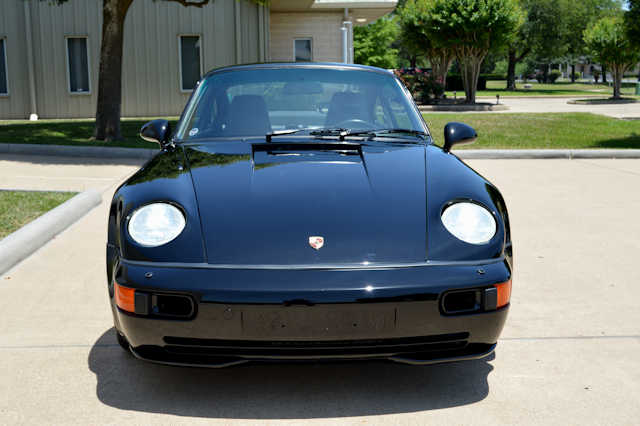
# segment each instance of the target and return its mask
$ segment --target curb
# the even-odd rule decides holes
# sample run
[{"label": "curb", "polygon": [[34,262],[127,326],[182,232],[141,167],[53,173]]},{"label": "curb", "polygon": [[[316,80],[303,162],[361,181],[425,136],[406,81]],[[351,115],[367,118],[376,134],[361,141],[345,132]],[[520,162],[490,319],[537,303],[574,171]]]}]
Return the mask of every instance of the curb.
[{"label": "curb", "polygon": [[[544,99],[561,100],[583,98],[600,98],[607,95],[605,94],[590,94],[588,95],[574,95],[570,96],[546,95],[513,96],[501,95],[500,97],[501,101],[504,100],[514,99],[518,100],[539,99]],[[497,98],[494,96],[477,96],[476,99],[479,100],[494,100]]]},{"label": "curb", "polygon": [[6,237],[0,241],[0,276],[36,251],[58,234],[74,223],[102,201],[102,194],[96,190],[88,190],[79,194],[62,204],[39,217]]},{"label": "curb", "polygon": [[460,104],[454,105],[456,104],[449,105],[443,104],[441,105],[422,105],[418,107],[420,112],[431,112],[429,111],[438,112],[444,111],[453,112],[478,112],[507,111],[510,109],[507,105],[501,104],[481,105],[483,104],[470,105]]},{"label": "curb", "polygon": [[638,100],[627,98],[622,99],[618,100],[612,100],[605,98],[598,98],[572,99],[567,101],[567,104],[574,105],[588,105],[586,106],[595,105],[617,105],[634,104],[639,102]]},{"label": "curb", "polygon": [[486,150],[464,150],[454,151],[455,155],[462,159],[640,159],[640,149],[579,149],[575,150],[553,149],[528,150],[524,149],[502,150],[500,149],[496,150],[488,149]]},{"label": "curb", "polygon": [[75,157],[102,158],[123,159],[149,159],[159,150],[144,148],[103,147],[88,147],[57,145],[21,144],[4,143],[0,143],[0,153],[11,154],[18,154]]}]

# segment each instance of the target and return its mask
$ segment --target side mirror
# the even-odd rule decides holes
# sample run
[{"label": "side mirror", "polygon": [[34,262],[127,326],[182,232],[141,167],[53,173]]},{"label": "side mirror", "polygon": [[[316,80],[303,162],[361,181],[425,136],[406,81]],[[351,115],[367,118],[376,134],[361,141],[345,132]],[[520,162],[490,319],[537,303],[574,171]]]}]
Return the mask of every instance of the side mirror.
[{"label": "side mirror", "polygon": [[449,122],[444,129],[444,139],[445,141],[443,150],[449,153],[454,145],[463,144],[469,144],[475,142],[478,136],[476,131],[471,127],[463,123],[455,122]]},{"label": "side mirror", "polygon": [[140,137],[146,141],[150,142],[154,142],[158,143],[161,147],[165,147],[168,143],[168,139],[170,135],[170,126],[168,121],[163,119],[157,119],[149,122],[142,126],[140,133]]}]

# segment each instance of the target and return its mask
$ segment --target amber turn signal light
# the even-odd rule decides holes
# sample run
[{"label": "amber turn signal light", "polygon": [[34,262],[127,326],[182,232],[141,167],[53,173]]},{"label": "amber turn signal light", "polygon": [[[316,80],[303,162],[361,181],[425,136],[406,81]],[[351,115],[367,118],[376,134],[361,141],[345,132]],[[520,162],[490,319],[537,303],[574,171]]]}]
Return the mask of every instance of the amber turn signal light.
[{"label": "amber turn signal light", "polygon": [[135,313],[135,289],[130,288],[119,285],[117,282],[114,282],[115,293],[115,297],[116,305],[121,309],[128,312]]},{"label": "amber turn signal light", "polygon": [[502,283],[493,285],[497,290],[497,309],[506,306],[510,301],[512,282],[510,279],[509,281]]}]

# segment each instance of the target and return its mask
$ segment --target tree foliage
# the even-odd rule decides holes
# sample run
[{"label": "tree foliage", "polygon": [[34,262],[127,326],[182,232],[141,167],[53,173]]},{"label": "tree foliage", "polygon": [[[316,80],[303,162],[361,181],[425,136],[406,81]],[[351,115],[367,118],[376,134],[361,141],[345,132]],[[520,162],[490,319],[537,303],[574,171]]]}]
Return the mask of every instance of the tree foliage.
[{"label": "tree foliage", "polygon": [[584,41],[595,59],[599,62],[605,65],[612,71],[614,79],[614,98],[620,98],[620,91],[622,79],[625,71],[633,67],[640,59],[640,55],[637,48],[633,46],[626,33],[622,17],[605,17],[591,25],[584,33]]},{"label": "tree foliage", "polygon": [[[573,64],[580,61],[580,59],[589,53],[585,43],[579,35],[583,33],[589,26],[601,18],[609,16],[619,16],[622,12],[622,5],[621,0],[581,0],[579,8],[571,1],[564,0],[564,5],[565,11],[560,19],[564,19],[567,23],[563,42],[566,50],[563,60],[568,63]],[[574,80],[573,75],[576,67],[572,67],[572,80]]]},{"label": "tree foliage", "polygon": [[625,20],[628,38],[636,47],[640,48],[640,0],[628,0],[628,10],[625,15]]},{"label": "tree foliage", "polygon": [[446,76],[451,64],[455,57],[455,52],[452,46],[436,43],[433,38],[430,27],[428,27],[429,15],[433,9],[433,0],[406,0],[400,8],[396,12],[398,16],[400,28],[400,40],[405,49],[416,53],[427,58],[431,65],[435,79],[439,83],[443,86],[446,86]]},{"label": "tree foliage", "polygon": [[515,90],[515,69],[517,64],[529,58],[533,61],[544,65],[544,79],[548,78],[548,63],[563,62],[574,64],[579,61],[588,53],[582,38],[583,31],[592,23],[604,16],[614,16],[621,13],[622,5],[621,0],[582,0],[578,3],[574,0],[518,0],[525,13],[525,20],[513,42],[509,45],[508,56],[508,69],[507,88]]},{"label": "tree foliage", "polygon": [[392,43],[398,38],[399,31],[398,27],[393,18],[383,17],[365,26],[360,26],[354,27],[354,62],[361,64],[375,66],[383,68],[393,68],[397,67],[398,50],[391,47]]},{"label": "tree foliage", "polygon": [[516,0],[434,0],[428,4],[428,12],[425,24],[434,43],[440,46],[452,47],[461,66],[467,102],[475,103],[476,90],[481,64],[490,49],[497,49],[506,45],[513,39],[523,20],[523,14]]}]

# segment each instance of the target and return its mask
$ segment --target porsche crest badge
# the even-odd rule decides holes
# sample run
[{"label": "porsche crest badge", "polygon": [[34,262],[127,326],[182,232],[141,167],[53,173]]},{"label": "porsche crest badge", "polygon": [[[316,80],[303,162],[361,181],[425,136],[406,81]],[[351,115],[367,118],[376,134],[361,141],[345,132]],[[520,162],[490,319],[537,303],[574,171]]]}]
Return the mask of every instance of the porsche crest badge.
[{"label": "porsche crest badge", "polygon": [[320,236],[310,236],[309,239],[309,244],[313,249],[318,250],[323,247],[324,243],[324,237]]}]

